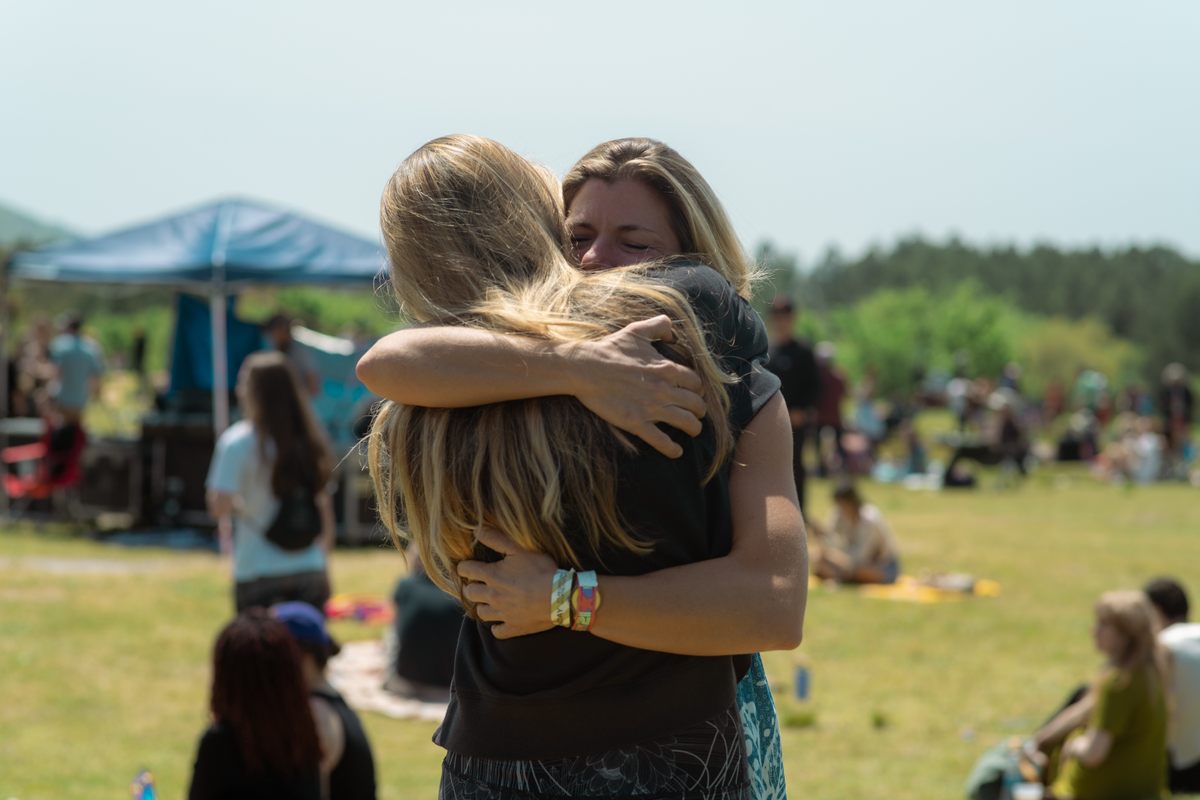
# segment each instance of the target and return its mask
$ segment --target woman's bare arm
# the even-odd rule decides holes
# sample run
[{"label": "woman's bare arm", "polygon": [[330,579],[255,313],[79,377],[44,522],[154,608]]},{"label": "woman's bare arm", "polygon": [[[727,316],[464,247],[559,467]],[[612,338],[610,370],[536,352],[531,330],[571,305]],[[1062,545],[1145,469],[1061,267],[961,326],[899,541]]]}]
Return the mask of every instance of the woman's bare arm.
[{"label": "woman's bare arm", "polygon": [[[738,440],[731,484],[734,542],[730,555],[635,576],[600,576],[602,604],[591,633],[628,646],[687,655],[724,655],[796,647],[801,640],[807,595],[807,551],[804,524],[797,502],[792,471],[790,422],[782,397],[777,394],[747,427]],[[500,639],[548,630],[550,586],[556,564],[544,554],[521,551],[497,531],[483,531],[480,541],[507,556],[497,563],[462,562],[458,573],[472,581],[465,591],[483,620],[499,622],[491,630]]]},{"label": "woman's bare arm", "polygon": [[375,395],[403,404],[423,407],[458,408],[512,400],[561,395],[573,396],[596,415],[620,429],[638,437],[669,457],[678,457],[683,450],[656,426],[662,422],[694,436],[699,434],[705,410],[699,377],[691,370],[664,357],[652,344],[657,341],[672,341],[671,320],[664,315],[627,325],[624,329],[596,341],[562,343],[460,327],[409,328],[383,337],[358,361],[357,376]]},{"label": "woman's bare arm", "polygon": [[1082,728],[1086,725],[1094,707],[1094,696],[1089,692],[1081,699],[1059,712],[1038,731],[1034,735],[1033,740],[1038,749],[1044,752],[1048,752],[1063,742],[1071,732]]},{"label": "woman's bare arm", "polygon": [[236,507],[236,498],[232,493],[209,489],[206,498],[209,515],[217,521],[219,551],[223,556],[232,554],[233,536],[233,517]]},{"label": "woman's bare arm", "polygon": [[1101,729],[1088,729],[1085,733],[1070,742],[1064,754],[1065,757],[1078,759],[1084,766],[1093,769],[1100,766],[1107,758],[1111,750],[1113,742],[1113,734]]}]

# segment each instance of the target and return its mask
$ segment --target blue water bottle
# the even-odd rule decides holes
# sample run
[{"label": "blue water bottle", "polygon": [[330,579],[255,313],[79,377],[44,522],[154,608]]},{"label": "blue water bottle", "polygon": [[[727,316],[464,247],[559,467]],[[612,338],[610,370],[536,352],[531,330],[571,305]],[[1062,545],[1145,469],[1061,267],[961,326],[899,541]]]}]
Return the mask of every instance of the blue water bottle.
[{"label": "blue water bottle", "polygon": [[807,659],[797,651],[793,656],[794,672],[794,693],[797,700],[804,701],[809,700],[811,676]]}]

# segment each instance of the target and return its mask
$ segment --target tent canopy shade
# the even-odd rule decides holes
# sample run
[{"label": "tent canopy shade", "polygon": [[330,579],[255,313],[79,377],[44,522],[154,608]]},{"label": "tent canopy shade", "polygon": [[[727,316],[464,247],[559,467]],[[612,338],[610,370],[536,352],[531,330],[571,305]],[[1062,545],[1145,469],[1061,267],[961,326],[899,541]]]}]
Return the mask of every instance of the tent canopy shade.
[{"label": "tent canopy shade", "polygon": [[[243,199],[223,199],[153,221],[92,238],[76,240],[17,253],[0,276],[0,289],[7,279],[103,284],[187,286],[199,288],[211,298],[214,426],[217,435],[225,429],[229,418],[226,370],[226,296],[235,286],[253,284],[296,285],[300,284],[361,285],[386,280],[386,257],[379,244],[270,205]],[[0,327],[0,349],[3,345],[4,327]]]},{"label": "tent canopy shade", "polygon": [[10,266],[10,278],[45,281],[123,284],[193,285],[216,281],[228,287],[235,284],[363,284],[386,278],[386,259],[380,244],[281,209],[250,200],[226,199],[102,236],[57,244],[16,254]]}]

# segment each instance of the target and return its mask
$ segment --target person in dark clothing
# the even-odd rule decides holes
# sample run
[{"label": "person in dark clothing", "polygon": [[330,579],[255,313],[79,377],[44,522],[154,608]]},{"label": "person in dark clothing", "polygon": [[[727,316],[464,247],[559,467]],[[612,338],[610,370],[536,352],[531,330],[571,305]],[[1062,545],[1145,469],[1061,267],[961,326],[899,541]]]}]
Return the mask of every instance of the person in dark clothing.
[{"label": "person in dark clothing", "polygon": [[311,397],[320,394],[320,376],[312,360],[304,350],[297,346],[292,335],[293,319],[286,314],[278,313],[268,319],[262,326],[263,333],[273,350],[283,353],[287,358],[290,365],[295,371],[302,387]]},{"label": "person in dark clothing", "polygon": [[321,745],[321,776],[324,797],[328,800],[373,800],[376,796],[376,779],[374,761],[370,744],[360,719],[326,678],[326,666],[329,659],[340,651],[340,647],[328,633],[323,616],[316,608],[304,602],[295,601],[274,605],[271,610],[274,617],[284,623],[299,647],[302,670],[311,695],[311,703]]},{"label": "person in dark clothing", "polygon": [[793,470],[801,513],[805,507],[806,472],[803,457],[806,433],[814,422],[813,412],[820,388],[820,378],[814,353],[810,345],[794,336],[795,316],[793,303],[789,298],[781,296],[774,299],[769,310],[769,327],[771,342],[766,368],[780,379],[782,394],[788,408],[793,434]]},{"label": "person in dark clothing", "polygon": [[257,800],[268,797],[283,800],[321,800],[320,746],[301,666],[299,649],[285,625],[257,607],[240,614],[221,631],[214,647],[210,706],[213,722],[201,737],[193,769],[188,800]]},{"label": "person in dark clothing", "polygon": [[1026,461],[1029,454],[1028,437],[1019,419],[1012,396],[1002,391],[996,391],[988,398],[988,406],[992,414],[985,428],[985,435],[979,440],[961,441],[956,448],[944,472],[944,486],[956,488],[971,488],[975,483],[962,483],[957,467],[964,460],[974,461],[984,466],[1009,466],[1023,478],[1027,475]]},{"label": "person in dark clothing", "polygon": [[[834,363],[837,348],[830,342],[820,342],[815,349],[819,384],[816,402],[816,421],[817,447],[820,460],[820,474],[825,477],[843,470],[846,455],[842,440],[844,429],[842,406],[848,392],[846,379]],[[836,463],[832,457],[827,458],[822,439],[826,439],[827,431],[836,452]]]},{"label": "person in dark clothing", "polygon": [[397,694],[429,702],[448,702],[457,644],[464,617],[462,606],[436,586],[425,571],[418,557],[413,556],[410,574],[399,581],[394,592],[396,648],[386,689]]},{"label": "person in dark clothing", "polygon": [[1186,368],[1182,364],[1174,363],[1167,366],[1163,371],[1159,399],[1159,408],[1163,421],[1163,430],[1171,455],[1176,458],[1182,457],[1184,448],[1189,438],[1194,416],[1194,400],[1192,391],[1188,384]]}]

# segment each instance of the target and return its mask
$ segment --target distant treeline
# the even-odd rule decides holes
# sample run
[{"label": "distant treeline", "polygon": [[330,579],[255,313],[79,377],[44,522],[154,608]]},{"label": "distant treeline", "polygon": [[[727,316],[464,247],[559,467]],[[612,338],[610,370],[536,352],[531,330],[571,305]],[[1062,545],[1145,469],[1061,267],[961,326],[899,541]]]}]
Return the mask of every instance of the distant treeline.
[{"label": "distant treeline", "polygon": [[[810,269],[798,270],[795,258],[764,243],[755,254],[769,274],[756,294],[760,310],[776,292],[790,295],[800,302],[802,332],[814,339],[832,339],[840,348],[839,360],[855,377],[869,370],[877,376],[881,390],[904,391],[914,373],[930,370],[947,373],[960,366],[975,374],[995,374],[1010,359],[1024,366],[1031,391],[1041,391],[1053,381],[1069,383],[1084,365],[1102,370],[1116,383],[1154,384],[1162,367],[1175,360],[1186,364],[1194,377],[1200,375],[1200,265],[1165,247],[1112,250],[1063,250],[1043,245],[1031,249],[976,247],[953,240],[943,244],[907,237],[890,248],[875,248],[855,260],[831,251]],[[112,356],[128,352],[138,331],[147,336],[148,367],[161,370],[167,361],[173,316],[172,291],[17,283],[7,296],[18,335],[35,318],[71,310],[84,312],[91,332]],[[245,319],[261,320],[276,310],[286,310],[311,327],[330,333],[381,334],[401,324],[387,295],[362,291],[332,292],[324,288],[253,289],[240,298],[238,314]]]},{"label": "distant treeline", "polygon": [[757,253],[774,277],[759,295],[781,290],[794,296],[802,306],[824,317],[834,310],[854,306],[884,290],[920,290],[933,300],[928,313],[938,313],[937,300],[952,295],[964,284],[972,284],[981,295],[1004,301],[1021,312],[1038,317],[1100,322],[1113,336],[1137,347],[1141,375],[1149,381],[1165,363],[1182,361],[1194,375],[1200,371],[1200,264],[1166,247],[1066,250],[1043,245],[1023,250],[1011,247],[976,247],[954,240],[941,244],[915,237],[903,239],[889,249],[874,248],[858,259],[845,259],[833,250],[809,271],[795,271],[795,260],[766,244]]}]

